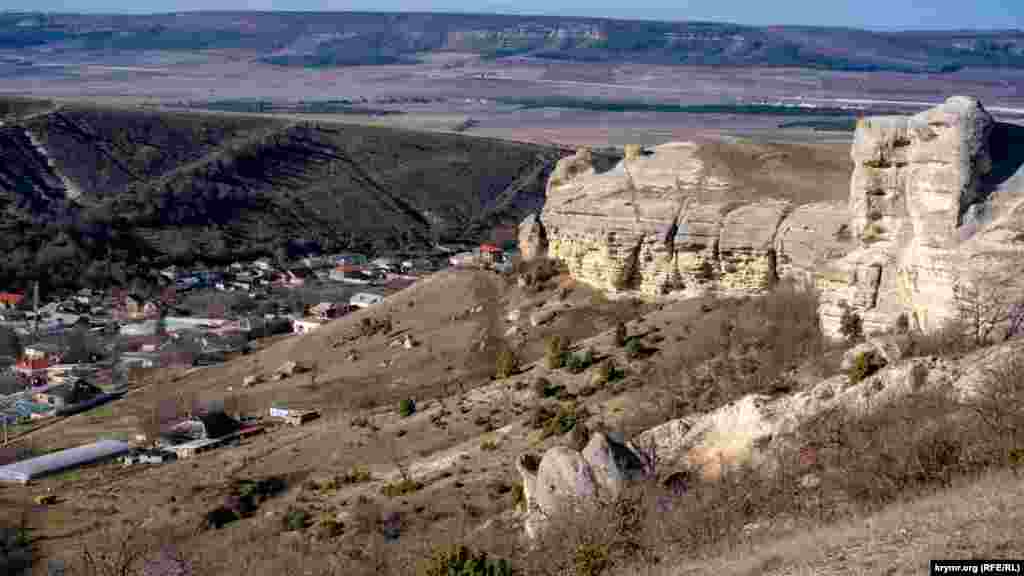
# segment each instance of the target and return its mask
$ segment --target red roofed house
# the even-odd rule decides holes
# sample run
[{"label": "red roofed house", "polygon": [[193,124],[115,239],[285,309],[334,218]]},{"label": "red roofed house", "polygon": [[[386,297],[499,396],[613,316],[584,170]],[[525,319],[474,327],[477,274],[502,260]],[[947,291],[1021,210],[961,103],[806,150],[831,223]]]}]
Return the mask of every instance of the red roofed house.
[{"label": "red roofed house", "polygon": [[16,293],[0,292],[0,306],[9,309],[15,308],[24,299],[24,295]]},{"label": "red roofed house", "polygon": [[480,259],[480,264],[489,265],[496,263],[500,258],[502,251],[500,248],[492,244],[482,244],[479,249]]}]

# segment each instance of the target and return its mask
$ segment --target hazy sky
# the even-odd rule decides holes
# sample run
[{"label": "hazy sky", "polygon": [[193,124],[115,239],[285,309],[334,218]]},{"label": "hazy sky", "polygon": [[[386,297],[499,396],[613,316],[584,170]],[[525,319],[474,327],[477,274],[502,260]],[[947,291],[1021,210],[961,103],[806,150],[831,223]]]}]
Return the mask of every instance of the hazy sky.
[{"label": "hazy sky", "polygon": [[745,24],[801,24],[857,27],[879,29],[1024,28],[1024,0],[635,0],[628,2],[617,0],[560,0],[556,2],[541,0],[481,0],[477,1],[455,0],[106,0],[3,0],[4,8],[11,10],[37,10],[67,12],[165,12],[207,9],[230,10],[338,10],[489,12],[649,19],[726,21]]}]

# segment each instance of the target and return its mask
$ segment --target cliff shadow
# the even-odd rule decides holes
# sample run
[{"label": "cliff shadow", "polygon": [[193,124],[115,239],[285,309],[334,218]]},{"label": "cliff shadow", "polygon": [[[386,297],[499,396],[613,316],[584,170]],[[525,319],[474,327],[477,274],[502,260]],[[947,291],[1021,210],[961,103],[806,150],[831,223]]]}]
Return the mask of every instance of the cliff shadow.
[{"label": "cliff shadow", "polygon": [[987,196],[1003,183],[1015,175],[1024,163],[1024,126],[1001,122],[996,122],[992,129],[989,140],[990,154],[992,161],[992,171],[984,178],[983,185]]}]

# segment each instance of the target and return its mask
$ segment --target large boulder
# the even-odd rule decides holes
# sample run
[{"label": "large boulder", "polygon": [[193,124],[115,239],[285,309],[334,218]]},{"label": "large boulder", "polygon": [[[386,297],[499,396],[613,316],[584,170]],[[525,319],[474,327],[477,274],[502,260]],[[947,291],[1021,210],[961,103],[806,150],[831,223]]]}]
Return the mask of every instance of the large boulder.
[{"label": "large boulder", "polygon": [[548,248],[547,234],[538,214],[530,213],[520,224],[518,230],[518,244],[521,260],[526,261],[546,257]]},{"label": "large boulder", "polygon": [[619,438],[598,433],[593,435],[582,453],[567,447],[561,446],[550,448],[538,461],[533,455],[523,455],[517,461],[517,468],[523,480],[524,496],[527,506],[524,524],[527,535],[531,538],[537,538],[551,517],[560,514],[577,512],[592,506],[600,499],[612,499],[618,496],[629,482],[645,478],[651,471],[649,462]]},{"label": "large boulder", "polygon": [[595,480],[600,488],[603,495],[613,498],[618,497],[629,483],[645,478],[650,472],[650,464],[646,462],[644,458],[623,442],[621,438],[612,436],[602,433],[595,433],[582,452],[583,459],[591,466]]}]

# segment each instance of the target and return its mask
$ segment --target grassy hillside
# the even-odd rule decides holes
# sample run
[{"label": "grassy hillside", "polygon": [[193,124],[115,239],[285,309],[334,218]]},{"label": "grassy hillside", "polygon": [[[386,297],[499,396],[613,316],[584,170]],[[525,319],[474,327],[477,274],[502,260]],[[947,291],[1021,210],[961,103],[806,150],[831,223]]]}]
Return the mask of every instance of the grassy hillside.
[{"label": "grassy hillside", "polygon": [[[0,266],[0,280],[15,287],[37,278],[50,287],[126,282],[163,263],[220,262],[254,255],[285,255],[301,246],[317,245],[323,249],[419,250],[437,241],[473,241],[499,223],[514,222],[541,205],[547,173],[565,151],[524,144],[360,126],[295,124],[271,118],[151,112],[83,106],[65,106],[22,123],[10,123],[0,135],[0,197],[6,201],[2,247],[9,256]],[[65,198],[65,187],[81,195]]]},{"label": "grassy hillside", "polygon": [[39,15],[12,13],[0,15],[0,48],[56,47],[73,51],[97,51],[242,49],[267,62],[289,66],[339,66],[414,62],[423,52],[455,50],[495,57],[526,55],[557,60],[706,65],[800,66],[845,70],[892,70],[914,72],[943,72],[966,67],[1024,67],[1024,35],[1020,31],[883,33],[849,29],[786,26],[755,27],[705,22],[669,22],[588,18],[424,13],[273,13],[197,12],[132,16],[58,14]]}]

